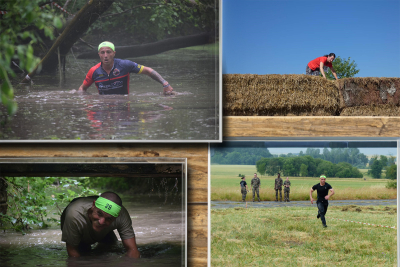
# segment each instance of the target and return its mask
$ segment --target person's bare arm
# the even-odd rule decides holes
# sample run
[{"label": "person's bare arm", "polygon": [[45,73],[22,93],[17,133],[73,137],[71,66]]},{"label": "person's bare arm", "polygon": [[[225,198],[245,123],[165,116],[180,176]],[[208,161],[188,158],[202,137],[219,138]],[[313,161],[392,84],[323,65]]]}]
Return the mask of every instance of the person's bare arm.
[{"label": "person's bare arm", "polygon": [[75,247],[66,243],[67,252],[69,257],[80,257],[80,254],[77,248],[78,247]]},{"label": "person's bare arm", "polygon": [[324,67],[324,63],[322,62],[320,62],[320,71],[323,77],[326,79],[326,77],[323,67]]},{"label": "person's bare arm", "polygon": [[157,72],[151,68],[144,66],[143,67],[142,74],[145,74],[152,78],[154,80],[162,84],[163,86],[163,90],[164,94],[172,94],[170,93],[174,90],[173,89],[169,83]]},{"label": "person's bare arm", "polygon": [[332,73],[336,80],[338,80],[337,75],[333,67],[330,67]]},{"label": "person's bare arm", "polygon": [[140,258],[140,253],[138,249],[136,244],[135,237],[132,238],[123,240],[122,241],[122,242],[124,246],[127,251],[126,256],[130,257],[131,258]]},{"label": "person's bare arm", "polygon": [[310,196],[311,204],[313,204],[313,201],[312,194],[314,190],[311,188],[310,192]]},{"label": "person's bare arm", "polygon": [[78,91],[81,92],[86,92],[86,91],[89,87],[84,85],[83,83],[79,88]]},{"label": "person's bare arm", "polygon": [[325,197],[326,201],[327,200],[333,195],[334,195],[334,190],[332,189],[328,190],[331,192],[326,196]]}]

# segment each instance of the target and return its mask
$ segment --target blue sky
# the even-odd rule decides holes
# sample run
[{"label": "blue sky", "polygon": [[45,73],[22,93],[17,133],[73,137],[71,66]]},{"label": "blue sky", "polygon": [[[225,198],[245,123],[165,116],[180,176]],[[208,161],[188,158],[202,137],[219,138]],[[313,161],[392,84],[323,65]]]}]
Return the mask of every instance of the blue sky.
[{"label": "blue sky", "polygon": [[354,60],[360,72],[354,77],[400,77],[400,0],[247,0],[223,0],[222,51],[222,70],[224,74],[305,74],[305,69],[308,62],[316,58],[332,52],[342,58]]}]

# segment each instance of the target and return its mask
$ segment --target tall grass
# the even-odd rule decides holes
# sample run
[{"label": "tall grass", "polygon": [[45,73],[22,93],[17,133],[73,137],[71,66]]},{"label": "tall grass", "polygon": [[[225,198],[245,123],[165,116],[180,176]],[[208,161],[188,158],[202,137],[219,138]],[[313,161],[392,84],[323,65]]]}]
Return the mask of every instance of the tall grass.
[{"label": "tall grass", "polygon": [[[211,165],[211,200],[222,200],[241,201],[241,196],[239,183],[241,180],[238,174],[244,174],[250,190],[245,199],[252,200],[252,192],[250,186],[251,180],[256,170],[255,166],[251,165]],[[396,189],[389,189],[385,187],[387,183],[388,179],[372,179],[368,178],[365,180],[362,178],[327,178],[327,182],[332,185],[335,191],[335,195],[330,199],[335,200],[370,199],[394,199],[398,196]],[[319,182],[319,178],[311,177],[289,177],[291,184],[290,200],[309,200],[309,194],[311,187]],[[259,175],[261,180],[260,195],[262,201],[270,201],[275,199],[274,181],[276,177]],[[312,198],[316,198],[316,193],[315,191]],[[281,178],[286,179],[286,177]]]},{"label": "tall grass", "polygon": [[317,209],[292,207],[247,209],[243,208],[211,210],[211,266],[218,266],[397,266],[396,254],[397,250],[396,229],[377,227],[337,220],[332,218],[358,221],[380,225],[396,226],[396,207],[329,207],[327,215],[328,228],[324,229],[320,220],[316,219]]}]

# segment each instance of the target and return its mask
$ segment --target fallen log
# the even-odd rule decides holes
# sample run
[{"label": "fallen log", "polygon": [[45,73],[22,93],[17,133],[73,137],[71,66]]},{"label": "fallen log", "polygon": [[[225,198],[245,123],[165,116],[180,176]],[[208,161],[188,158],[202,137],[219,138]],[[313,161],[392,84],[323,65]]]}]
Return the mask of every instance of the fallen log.
[{"label": "fallen log", "polygon": [[[199,34],[166,39],[156,42],[144,44],[128,46],[116,46],[115,49],[117,53],[117,58],[129,58],[134,57],[147,56],[161,53],[167,51],[187,47],[200,45],[209,44],[212,33],[203,33]],[[99,58],[97,49],[92,51],[82,53],[76,58],[81,59],[97,59]]]},{"label": "fallen log", "polygon": [[56,69],[58,62],[58,54],[55,52],[59,49],[61,56],[65,56],[70,50],[73,45],[87,30],[99,17],[103,13],[110,7],[114,0],[91,0],[87,2],[87,3],[74,17],[64,30],[60,36],[55,41],[50,49],[37,66],[23,79],[21,83],[25,83],[29,81],[37,72],[39,68],[48,69]]}]

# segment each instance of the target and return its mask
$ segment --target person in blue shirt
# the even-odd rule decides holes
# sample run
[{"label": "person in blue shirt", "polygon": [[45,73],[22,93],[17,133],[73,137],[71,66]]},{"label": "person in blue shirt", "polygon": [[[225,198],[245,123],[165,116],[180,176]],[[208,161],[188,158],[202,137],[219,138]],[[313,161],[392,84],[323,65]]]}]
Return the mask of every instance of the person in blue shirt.
[{"label": "person in blue shirt", "polygon": [[110,42],[106,41],[100,44],[98,48],[98,52],[101,62],[91,68],[87,74],[82,84],[79,88],[78,92],[85,92],[94,82],[98,90],[99,94],[129,94],[129,73],[146,74],[154,80],[162,84],[164,94],[167,95],[172,94],[173,89],[169,83],[157,72],[151,68],[138,64],[129,60],[126,60],[115,58],[116,53],[114,44]]}]

